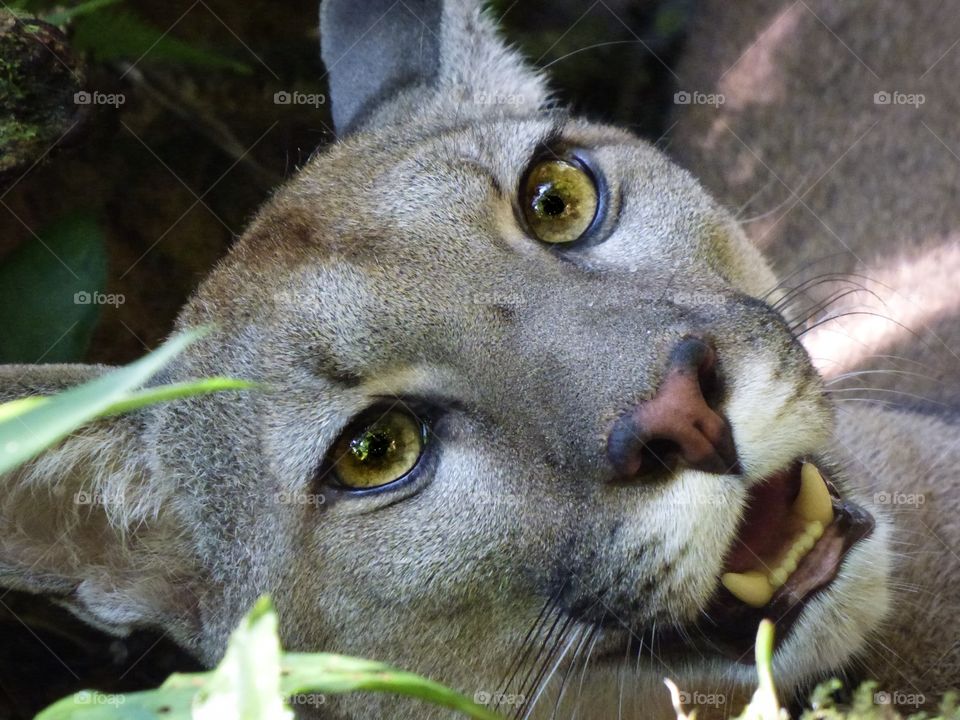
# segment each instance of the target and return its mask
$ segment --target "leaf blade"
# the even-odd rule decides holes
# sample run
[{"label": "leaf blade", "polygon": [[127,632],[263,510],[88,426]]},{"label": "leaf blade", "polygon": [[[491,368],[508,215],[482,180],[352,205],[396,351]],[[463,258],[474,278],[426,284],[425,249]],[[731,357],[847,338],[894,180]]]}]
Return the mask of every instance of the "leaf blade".
[{"label": "leaf blade", "polygon": [[120,402],[129,391],[143,384],[162,367],[191,343],[206,333],[209,329],[195,329],[173,337],[158,349],[133,363],[113,371],[90,382],[65,391],[0,423],[0,475],[29,460],[68,435],[83,424],[103,413],[114,404]]}]

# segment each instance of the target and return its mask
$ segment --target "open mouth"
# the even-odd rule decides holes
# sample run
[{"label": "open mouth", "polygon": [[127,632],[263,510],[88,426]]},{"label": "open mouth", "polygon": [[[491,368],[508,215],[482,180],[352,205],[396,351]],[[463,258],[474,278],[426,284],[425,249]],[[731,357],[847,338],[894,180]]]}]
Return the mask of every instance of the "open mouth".
[{"label": "open mouth", "polygon": [[799,461],[751,489],[746,512],[740,524],[736,538],[727,555],[720,579],[721,586],[707,612],[710,619],[702,629],[719,648],[748,663],[752,658],[751,649],[757,625],[762,618],[770,618],[776,623],[779,641],[785,637],[805,605],[834,580],[848,551],[859,541],[868,536],[874,527],[873,517],[857,505],[840,497],[836,489],[812,462]]},{"label": "open mouth", "polygon": [[[875,525],[872,515],[851,501],[841,497],[835,485],[811,461],[797,460],[750,489],[746,509],[724,561],[716,592],[702,614],[703,619],[694,626],[665,626],[651,633],[647,644],[645,629],[631,630],[626,640],[626,657],[639,657],[646,651],[664,656],[689,656],[691,649],[699,655],[720,654],[736,662],[751,664],[754,657],[753,648],[758,625],[765,617],[775,622],[777,644],[786,639],[808,602],[830,587],[851,547],[870,535]],[[624,648],[613,635],[609,646],[598,654],[615,662],[624,659]]]}]

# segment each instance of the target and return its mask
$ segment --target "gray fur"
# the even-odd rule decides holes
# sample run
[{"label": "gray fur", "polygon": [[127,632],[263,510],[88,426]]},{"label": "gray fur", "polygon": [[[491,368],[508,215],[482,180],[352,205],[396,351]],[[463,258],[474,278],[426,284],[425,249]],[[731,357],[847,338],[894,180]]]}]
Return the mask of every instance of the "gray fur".
[{"label": "gray fur", "polygon": [[439,0],[366,0],[362,3],[351,0],[328,0],[321,4],[321,43],[323,59],[327,68],[335,127],[339,133],[345,133],[364,119],[364,115],[406,86],[430,83],[435,79],[440,53],[438,33],[442,4]]},{"label": "gray fur", "polygon": [[[497,40],[492,23],[464,0],[445,4],[439,30],[439,65],[427,82],[345,97],[344,123],[355,132],[318,155],[265,205],[234,249],[204,283],[180,316],[179,328],[215,322],[219,328],[171,365],[165,380],[229,374],[262,382],[265,392],[210,395],[162,406],[95,425],[3,481],[7,502],[0,504],[0,565],[6,585],[56,596],[81,616],[118,632],[140,625],[161,626],[208,664],[220,657],[230,630],[260,593],[274,594],[285,645],[292,650],[329,650],[386,660],[473,693],[529,693],[519,682],[503,687],[505,670],[547,599],[562,586],[566,604],[600,608],[633,629],[696,622],[713,593],[749,487],[801,455],[835,464],[840,487],[878,516],[878,530],[851,554],[832,590],[809,608],[776,657],[776,675],[787,690],[849,663],[869,645],[889,610],[891,543],[897,529],[874,499],[873,480],[908,474],[876,426],[904,419],[875,410],[840,417],[786,318],[764,302],[777,280],[731,217],[689,174],[632,134],[552,111],[542,78]],[[744,470],[742,478],[683,471],[663,484],[613,484],[603,445],[612,420],[656,390],[672,347],[690,332],[709,334],[716,342],[729,417]],[[437,424],[434,462],[424,480],[394,493],[352,498],[316,481],[317,468],[346,423],[379,396],[407,403],[412,396],[433,397],[447,410]],[[518,227],[514,204],[520,177],[538,146],[555,138],[591,149],[610,186],[616,225],[606,241],[561,259]],[[622,697],[624,719],[669,716],[661,679],[666,673],[689,689],[748,687],[751,669],[712,657],[658,658],[653,652],[623,665],[613,658],[591,664],[582,693],[570,692],[561,705],[567,716],[579,702],[582,717],[615,717]],[[440,718],[442,712],[384,695],[329,697],[323,713],[352,718]],[[80,382],[91,370],[0,369],[4,398]],[[587,623],[571,625],[569,643],[590,641],[593,657],[616,652],[626,635],[619,625],[591,637]],[[84,519],[62,495],[81,484],[117,488]],[[38,529],[41,520],[75,530],[66,538],[75,555],[42,557],[51,537]],[[557,682],[546,690],[533,717],[549,717]],[[930,418],[920,428],[925,438],[943,429]],[[35,517],[34,534],[22,531],[25,508]]]}]

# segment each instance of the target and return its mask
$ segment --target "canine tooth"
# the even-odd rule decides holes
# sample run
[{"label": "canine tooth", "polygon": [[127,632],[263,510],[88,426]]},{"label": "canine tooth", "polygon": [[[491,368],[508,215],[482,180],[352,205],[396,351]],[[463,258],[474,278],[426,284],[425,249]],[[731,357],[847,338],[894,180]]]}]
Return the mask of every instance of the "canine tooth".
[{"label": "canine tooth", "polygon": [[755,608],[760,608],[767,604],[773,596],[773,590],[765,575],[757,571],[749,571],[744,573],[729,572],[722,575],[721,582],[727,590],[744,603]]},{"label": "canine tooth", "polygon": [[805,521],[818,521],[824,526],[829,525],[833,519],[832,499],[820,472],[813,464],[804,462],[801,469],[801,482],[800,491],[792,506]]}]

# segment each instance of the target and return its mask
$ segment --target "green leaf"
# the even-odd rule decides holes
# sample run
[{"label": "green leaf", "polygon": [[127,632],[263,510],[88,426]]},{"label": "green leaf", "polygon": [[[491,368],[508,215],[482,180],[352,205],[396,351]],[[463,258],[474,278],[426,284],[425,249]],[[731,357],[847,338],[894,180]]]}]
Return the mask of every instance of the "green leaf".
[{"label": "green leaf", "polygon": [[91,53],[97,62],[106,62],[121,59],[138,63],[171,62],[207,69],[224,69],[240,74],[251,74],[250,66],[214,52],[179,40],[163,30],[151,26],[129,11],[120,10],[93,13],[76,18],[73,28],[72,44],[75,48]]},{"label": "green leaf", "polygon": [[159,689],[124,695],[95,695],[89,692],[65,698],[40,713],[35,720],[217,720],[224,717],[245,720],[285,720],[293,716],[282,699],[300,695],[362,691],[385,691],[417,698],[457,711],[474,720],[503,720],[499,716],[440,684],[377,662],[330,654],[281,653],[277,632],[277,619],[269,598],[260,599],[232,635],[223,660],[212,673],[173,674]]},{"label": "green leaf", "polygon": [[194,381],[162,385],[129,394],[101,412],[99,416],[109,416],[133,411],[146,406],[178,399],[217,392],[232,390],[246,390],[258,388],[257,384],[253,382],[223,377],[215,377]]},{"label": "green leaf", "polygon": [[38,396],[32,396],[11,401],[0,405],[0,422],[8,420],[15,417],[40,404],[47,401],[48,397]]},{"label": "green leaf", "polygon": [[101,296],[108,275],[104,236],[97,222],[90,216],[81,214],[66,217],[41,230],[37,237],[27,238],[0,266],[0,363],[70,362],[82,359],[88,346],[102,306],[92,301]]},{"label": "green leaf", "polygon": [[765,619],[759,624],[755,646],[755,657],[758,676],[758,686],[750,702],[743,712],[736,720],[785,720],[789,717],[785,710],[781,709],[777,696],[772,673],[772,663],[774,647],[774,625],[769,619]]},{"label": "green leaf", "polygon": [[63,392],[31,407],[0,423],[0,475],[25,462],[65,437],[81,425],[107,411],[114,405],[128,399],[127,394],[144,383],[171,359],[208,330],[194,330],[174,337],[155,351],[135,362],[82,385]]},{"label": "green leaf", "polygon": [[240,720],[293,720],[293,713],[285,704],[280,689],[280,661],[281,653],[277,627],[277,618],[268,597],[262,597],[233,633],[224,658],[198,693],[193,705],[193,720],[221,720],[225,718]]},{"label": "green leaf", "polygon": [[63,25],[77,17],[88,14],[107,6],[112,5],[121,0],[87,0],[75,6],[49,14],[43,19],[47,22],[54,25]]},{"label": "green leaf", "polygon": [[283,661],[284,675],[282,679],[282,686],[286,697],[308,693],[341,693],[355,691],[369,691],[390,692],[420,699],[457,711],[477,720],[500,720],[500,716],[475,703],[464,696],[442,685],[415,674],[398,670],[381,663],[344,656],[324,653],[310,654],[286,653]]}]

